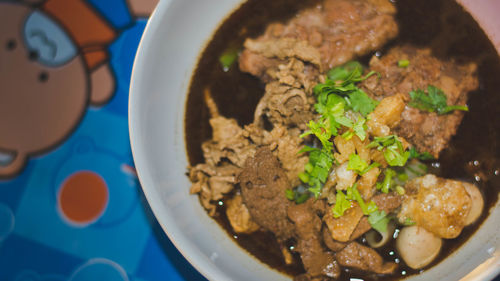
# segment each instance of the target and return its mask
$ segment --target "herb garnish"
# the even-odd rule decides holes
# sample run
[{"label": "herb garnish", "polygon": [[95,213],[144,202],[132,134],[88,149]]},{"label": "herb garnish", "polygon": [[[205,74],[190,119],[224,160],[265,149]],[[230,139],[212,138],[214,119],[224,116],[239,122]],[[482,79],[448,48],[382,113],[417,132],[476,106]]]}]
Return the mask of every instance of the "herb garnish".
[{"label": "herb garnish", "polygon": [[409,60],[399,60],[398,63],[398,67],[403,68],[405,68],[409,66],[410,62]]},{"label": "herb garnish", "polygon": [[339,97],[345,99],[347,108],[360,113],[365,116],[372,112],[378,103],[378,102],[372,99],[363,91],[356,86],[354,83],[361,82],[376,73],[373,71],[362,77],[363,68],[361,64],[355,60],[338,67],[334,68],[327,73],[327,78],[325,83],[317,84],[314,88],[314,92],[317,97],[319,104],[324,103],[331,94],[334,94]]},{"label": "herb garnish", "polygon": [[363,160],[361,159],[359,155],[352,153],[349,157],[349,159],[347,169],[356,171],[359,175],[363,175],[370,170],[375,167],[381,166],[380,165],[380,164],[376,162],[374,162],[369,165]]},{"label": "herb garnish", "polygon": [[331,147],[329,149],[324,147],[321,149],[305,146],[299,153],[305,152],[309,152],[309,162],[305,166],[305,171],[299,174],[299,178],[305,183],[309,185],[308,191],[314,194],[315,198],[318,198],[321,193],[321,189],[329,175],[334,159],[332,152]]},{"label": "herb garnish", "polygon": [[389,168],[386,168],[384,172],[384,180],[381,182],[376,183],[376,187],[378,191],[379,190],[384,193],[388,193],[393,186],[394,186],[393,177],[396,176],[396,172],[393,170]]},{"label": "herb garnish", "polygon": [[390,219],[387,215],[384,210],[380,211],[378,210],[374,212],[373,212],[368,216],[368,220],[371,226],[376,230],[381,233],[386,232],[387,230],[387,226],[390,220]]},{"label": "herb garnish", "polygon": [[219,60],[222,66],[224,71],[227,72],[232,65],[236,60],[241,49],[230,46],[220,55]]},{"label": "herb garnish", "polygon": [[418,151],[415,147],[411,147],[409,151],[410,153],[410,157],[408,158],[412,159],[427,160],[435,160],[434,156],[430,154],[431,153],[425,151],[423,152],[418,152]]},{"label": "herb garnish", "polygon": [[410,156],[410,152],[405,150],[399,138],[395,135],[390,135],[385,137],[375,137],[373,142],[367,145],[367,148],[376,148],[380,151],[384,150],[383,153],[385,159],[390,166],[404,166]]},{"label": "herb garnish", "polygon": [[357,120],[354,121],[345,116],[345,111],[350,109],[354,111],[359,112],[364,116],[368,115],[376,106],[377,102],[368,97],[368,95],[358,88],[355,83],[362,81],[375,73],[370,71],[366,76],[362,76],[363,69],[360,63],[355,61],[346,63],[342,66],[334,68],[328,72],[325,83],[316,85],[314,91],[317,98],[317,102],[314,107],[316,111],[320,114],[320,118],[316,121],[311,120],[308,124],[309,130],[303,133],[301,137],[313,135],[321,142],[321,149],[306,146],[299,153],[309,152],[309,163],[305,166],[305,171],[299,174],[299,178],[305,183],[309,184],[309,191],[313,193],[316,198],[320,195],[322,187],[326,180],[329,174],[334,161],[332,137],[338,135],[339,131],[342,126],[349,128],[343,135],[347,140],[356,134],[363,141],[366,137],[366,119],[360,116]]},{"label": "herb garnish", "polygon": [[303,203],[309,199],[311,194],[310,193],[310,192],[299,186],[299,187],[296,188],[292,190],[293,189],[286,189],[285,191],[285,197],[291,201],[295,201],[296,204],[300,204]]},{"label": "herb garnish", "polygon": [[352,207],[352,202],[356,201],[360,207],[364,215],[368,215],[378,210],[378,208],[375,203],[371,200],[367,203],[363,200],[357,188],[357,182],[352,186],[347,189],[345,194],[342,190],[337,190],[335,206],[332,209],[333,214],[335,219],[336,218],[343,216],[344,212]]},{"label": "herb garnish", "polygon": [[432,112],[436,112],[441,115],[446,114],[452,111],[457,110],[468,111],[468,107],[464,105],[447,105],[447,98],[443,91],[435,86],[429,85],[427,91],[427,93],[422,90],[418,89],[409,93],[411,100],[408,104],[410,106],[419,109],[423,111]]}]

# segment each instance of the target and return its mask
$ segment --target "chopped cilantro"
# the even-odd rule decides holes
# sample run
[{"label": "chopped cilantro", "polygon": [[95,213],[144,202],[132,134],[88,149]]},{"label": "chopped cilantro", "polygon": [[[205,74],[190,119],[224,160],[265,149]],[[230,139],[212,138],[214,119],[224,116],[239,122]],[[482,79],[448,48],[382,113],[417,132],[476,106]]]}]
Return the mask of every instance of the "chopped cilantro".
[{"label": "chopped cilantro", "polygon": [[374,163],[371,163],[368,167],[363,170],[359,172],[359,175],[363,175],[373,168],[381,166],[380,165],[380,163],[376,162],[372,162]]},{"label": "chopped cilantro", "polygon": [[407,174],[403,172],[402,173],[398,173],[397,176],[398,180],[401,182],[406,182],[409,178],[408,174]]},{"label": "chopped cilantro", "polygon": [[390,220],[390,219],[387,215],[384,210],[380,211],[378,210],[373,212],[368,216],[368,220],[371,226],[376,230],[381,233],[383,233],[387,231],[387,226]]},{"label": "chopped cilantro", "polygon": [[377,191],[378,190],[379,190],[384,193],[388,193],[393,186],[394,185],[393,178],[396,174],[397,173],[393,170],[389,168],[386,168],[384,172],[384,179],[380,184],[380,182],[376,184]]},{"label": "chopped cilantro", "polygon": [[359,62],[352,61],[340,66],[332,69],[328,72],[326,82],[318,84],[314,87],[314,92],[317,97],[320,104],[325,103],[327,97],[333,94],[339,98],[344,97],[347,103],[347,109],[351,109],[354,111],[359,112],[364,116],[368,115],[376,106],[378,102],[372,99],[363,91],[356,86],[355,83],[362,81],[376,73],[373,71],[362,77],[363,68]]},{"label": "chopped cilantro", "polygon": [[379,102],[375,100],[370,98],[365,92],[360,89],[355,90],[357,91],[352,92],[349,96],[349,107],[354,111],[359,112],[364,116],[366,116],[373,111],[378,104]]},{"label": "chopped cilantro", "polygon": [[398,167],[394,168],[396,172],[396,176],[393,179],[396,192],[400,193],[397,186],[404,186],[407,181],[426,174],[428,169],[426,165],[416,159],[412,159],[403,167]]},{"label": "chopped cilantro", "polygon": [[398,63],[398,67],[403,68],[405,68],[409,66],[410,62],[409,60],[399,60]]},{"label": "chopped cilantro", "polygon": [[293,190],[291,189],[286,189],[285,191],[285,195],[287,199],[291,201],[295,201],[296,204],[300,204],[303,203],[309,199],[311,194],[306,190],[304,188],[298,187]]},{"label": "chopped cilantro", "polygon": [[309,191],[314,194],[315,198],[318,198],[321,193],[322,187],[328,177],[329,173],[334,161],[334,158],[331,151],[331,146],[328,150],[324,147],[321,149],[309,147],[305,146],[300,152],[309,152],[309,162],[305,166],[304,172],[300,173],[299,177],[301,181],[309,185]]},{"label": "chopped cilantro", "polygon": [[338,218],[344,215],[344,212],[351,208],[352,206],[352,202],[348,200],[346,196],[342,191],[338,190],[336,196],[336,202],[333,208],[332,207],[332,211],[334,218]]},{"label": "chopped cilantro", "polygon": [[417,223],[411,219],[412,218],[407,217],[404,222],[403,225],[408,226],[414,225]]},{"label": "chopped cilantro", "polygon": [[316,120],[312,120],[306,125],[310,128],[299,137],[305,137],[309,135],[313,135],[321,142],[322,148],[316,148],[306,147],[299,152],[309,152],[309,162],[304,169],[299,175],[300,180],[309,186],[309,190],[317,199],[321,193],[322,187],[327,179],[331,168],[335,160],[333,154],[333,143],[330,138],[339,134],[339,130],[343,127],[350,128],[347,132],[343,134],[343,137],[350,138],[356,135],[362,140],[366,139],[366,119],[361,116],[354,121],[345,115],[345,110],[352,110],[358,112],[364,116],[368,115],[376,106],[377,102],[369,98],[368,95],[358,88],[355,83],[365,80],[376,72],[371,72],[363,76],[363,66],[358,62],[352,61],[329,71],[325,83],[319,84],[314,87],[314,92],[318,101],[314,106],[316,111],[320,114],[320,118]]},{"label": "chopped cilantro", "polygon": [[357,184],[355,184],[346,190],[346,194],[339,190],[337,192],[336,198],[336,202],[332,210],[334,218],[338,218],[344,215],[345,211],[346,211],[352,207],[352,201],[356,201],[360,207],[364,215],[368,215],[368,220],[371,226],[375,229],[380,232],[385,232],[387,228],[387,225],[390,219],[384,211],[379,211],[375,203],[371,199],[368,203],[363,200],[357,188]]},{"label": "chopped cilantro", "polygon": [[395,135],[391,135],[384,137],[375,137],[373,141],[366,147],[369,148],[376,148],[380,151],[383,150],[384,157],[390,166],[404,166],[406,163],[410,155],[410,152],[405,150],[399,138]]},{"label": "chopped cilantro", "polygon": [[422,176],[426,174],[428,169],[426,165],[416,160],[413,160],[410,164],[405,167],[406,172],[407,174],[410,173],[416,176]]},{"label": "chopped cilantro", "polygon": [[309,181],[309,175],[307,173],[303,172],[298,175],[300,180],[305,183],[308,183]]},{"label": "chopped cilantro", "polygon": [[367,203],[363,200],[357,188],[357,182],[351,187],[347,188],[346,193],[345,193],[337,189],[336,202],[332,210],[334,217],[337,218],[343,215],[345,211],[352,207],[352,201],[356,201],[360,207],[364,215],[368,215],[377,210],[379,210],[375,203],[371,201]]},{"label": "chopped cilantro", "polygon": [[418,150],[414,147],[411,147],[409,151],[410,153],[410,159],[428,160],[435,160],[435,159],[430,153],[425,151],[421,153],[417,151]]},{"label": "chopped cilantro", "polygon": [[241,51],[237,48],[233,47],[228,47],[221,55],[219,58],[219,62],[220,62],[222,66],[224,71],[228,71],[229,69],[236,60],[238,57],[239,51]]},{"label": "chopped cilantro", "polygon": [[380,164],[376,162],[374,162],[369,165],[363,160],[362,160],[358,154],[352,153],[349,157],[348,165],[347,169],[356,171],[359,175],[363,175],[364,174],[373,168],[376,167],[380,166]]},{"label": "chopped cilantro", "polygon": [[373,212],[377,210],[378,210],[378,208],[374,202],[372,201],[365,203],[357,189],[357,184],[356,182],[353,186],[347,189],[347,198],[353,200],[354,200],[358,203],[362,210],[363,214],[368,215]]},{"label": "chopped cilantro", "polygon": [[351,76],[361,76],[363,71],[363,67],[359,62],[355,61],[350,61],[339,67],[336,67],[327,72],[327,76],[330,80],[335,81],[345,81]]},{"label": "chopped cilantro", "polygon": [[405,194],[405,190],[402,186],[398,185],[397,185],[395,189],[396,193],[400,194],[398,195],[403,195]]},{"label": "chopped cilantro", "polygon": [[352,153],[349,157],[349,159],[347,169],[349,170],[353,170],[358,172],[358,174],[363,171],[368,167],[368,164],[363,160],[362,160],[358,154]]},{"label": "chopped cilantro", "polygon": [[354,135],[356,135],[361,139],[359,140],[364,141],[366,137],[367,126],[366,123],[366,119],[362,117],[361,117],[353,124],[352,129],[348,130],[343,134],[342,135],[343,138],[347,140],[351,139]]},{"label": "chopped cilantro", "polygon": [[428,85],[427,93],[422,90],[418,89],[409,93],[411,100],[408,104],[409,106],[425,111],[432,112],[436,112],[441,115],[446,114],[452,111],[457,110],[468,111],[468,107],[460,105],[447,105],[447,98],[442,90],[432,85]]}]

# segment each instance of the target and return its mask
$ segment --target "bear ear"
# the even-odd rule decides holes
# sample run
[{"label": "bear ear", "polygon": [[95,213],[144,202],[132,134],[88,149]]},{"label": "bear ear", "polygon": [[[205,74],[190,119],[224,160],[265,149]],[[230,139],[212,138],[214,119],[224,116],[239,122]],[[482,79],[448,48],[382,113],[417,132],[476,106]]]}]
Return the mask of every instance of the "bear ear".
[{"label": "bear ear", "polygon": [[126,1],[129,3],[130,10],[132,14],[133,15],[137,17],[149,17],[156,6],[158,2],[158,0],[130,0]]},{"label": "bear ear", "polygon": [[115,80],[109,65],[106,63],[95,68],[90,74],[90,85],[91,83],[90,92],[90,103],[93,105],[101,105],[107,102],[112,96],[114,92],[115,88]]}]

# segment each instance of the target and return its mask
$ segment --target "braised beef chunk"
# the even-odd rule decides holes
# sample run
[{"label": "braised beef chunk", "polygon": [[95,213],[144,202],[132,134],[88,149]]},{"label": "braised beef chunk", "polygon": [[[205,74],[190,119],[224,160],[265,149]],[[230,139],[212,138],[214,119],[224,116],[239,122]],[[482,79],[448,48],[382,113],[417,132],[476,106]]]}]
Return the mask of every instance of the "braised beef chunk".
[{"label": "braised beef chunk", "polygon": [[333,254],[325,249],[321,243],[321,232],[322,222],[317,213],[324,212],[324,206],[318,201],[315,205],[314,200],[310,200],[305,204],[297,205],[292,203],[284,196],[285,190],[292,188],[278,160],[266,146],[257,150],[255,156],[248,159],[238,179],[240,184],[243,200],[255,222],[264,228],[274,233],[278,239],[283,241],[292,237],[296,238],[298,242],[296,250],[300,255],[308,276],[313,277],[323,276],[336,277],[341,273]]},{"label": "braised beef chunk", "polygon": [[253,157],[248,158],[241,173],[238,178],[240,184],[243,201],[248,208],[251,215],[255,222],[264,228],[274,233],[278,238],[284,240],[293,236],[294,229],[293,223],[287,219],[287,208],[292,204],[284,195],[286,190],[292,188],[283,169],[281,168],[278,160],[266,146],[258,149]]},{"label": "braised beef chunk", "polygon": [[[369,69],[380,73],[380,78],[373,76],[362,83],[363,88],[377,99],[398,94],[404,94],[406,103],[410,101],[410,91],[419,89],[427,91],[429,84],[442,89],[447,98],[447,105],[466,105],[469,91],[477,90],[478,82],[476,74],[476,67],[475,63],[460,64],[452,60],[444,61],[433,56],[430,49],[420,49],[409,46],[394,47],[386,54],[379,58],[375,56],[370,60]],[[441,150],[445,148],[451,138],[455,134],[464,114],[463,111],[455,111],[442,115],[426,112],[407,105],[401,116],[401,121],[393,131],[398,135],[406,139],[420,151],[427,151],[437,158]],[[398,61],[407,59],[410,64],[406,67],[398,67]]]},{"label": "braised beef chunk", "polygon": [[397,264],[392,262],[385,262],[379,254],[373,249],[362,245],[356,242],[351,242],[342,250],[336,254],[336,258],[340,265],[348,267],[356,268],[361,270],[370,271],[381,274],[389,274],[394,272],[397,268]]},{"label": "braised beef chunk", "polygon": [[326,227],[324,227],[322,233],[323,237],[323,241],[326,247],[335,252],[337,252],[341,250],[346,247],[348,243],[345,243],[337,241],[333,239],[331,234],[328,228]]},{"label": "braised beef chunk", "polygon": [[320,277],[324,276],[334,278],[338,277],[340,273],[340,268],[338,265],[333,253],[324,248],[321,242],[321,230],[322,224],[321,220],[315,212],[312,206],[314,200],[310,199],[304,204],[296,205],[294,204],[288,207],[288,216],[295,226],[295,234],[298,241],[297,250],[300,254],[303,264],[309,276],[314,277]]},{"label": "braised beef chunk", "polygon": [[248,39],[245,44],[245,49],[241,55],[239,62],[241,70],[262,78],[265,81],[269,81],[268,71],[285,62],[286,58],[296,58],[319,66],[324,70],[339,65],[379,47],[397,35],[398,28],[393,17],[396,11],[394,7],[389,1],[383,0],[327,0],[318,6],[302,11],[295,17],[285,24],[281,23],[270,24],[263,35],[256,39]]}]

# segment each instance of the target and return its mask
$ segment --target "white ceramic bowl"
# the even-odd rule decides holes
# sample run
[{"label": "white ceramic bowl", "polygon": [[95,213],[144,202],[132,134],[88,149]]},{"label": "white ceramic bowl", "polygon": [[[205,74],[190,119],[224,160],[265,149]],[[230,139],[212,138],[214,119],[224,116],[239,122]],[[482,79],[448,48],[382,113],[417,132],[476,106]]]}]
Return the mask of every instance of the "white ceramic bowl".
[{"label": "white ceramic bowl", "polygon": [[[129,108],[131,144],[136,167],[144,193],[157,219],[165,232],[182,254],[206,277],[211,280],[285,280],[289,278],[264,265],[248,254],[232,241],[216,222],[209,217],[199,203],[197,196],[189,195],[190,183],[185,174],[188,163],[184,141],[183,121],[187,93],[191,76],[200,54],[223,19],[239,6],[240,0],[162,0],[159,4],[149,21],[140,44],[135,61],[132,76]],[[411,280],[458,280],[462,278],[473,280],[490,280],[500,272],[500,208],[498,204],[481,228],[461,249],[439,264],[421,275],[412,277]],[[499,19],[492,18],[497,13],[490,13],[490,17],[483,20],[488,23],[496,21],[492,26],[500,27]],[[482,0],[483,4],[489,5],[496,1]]]}]

